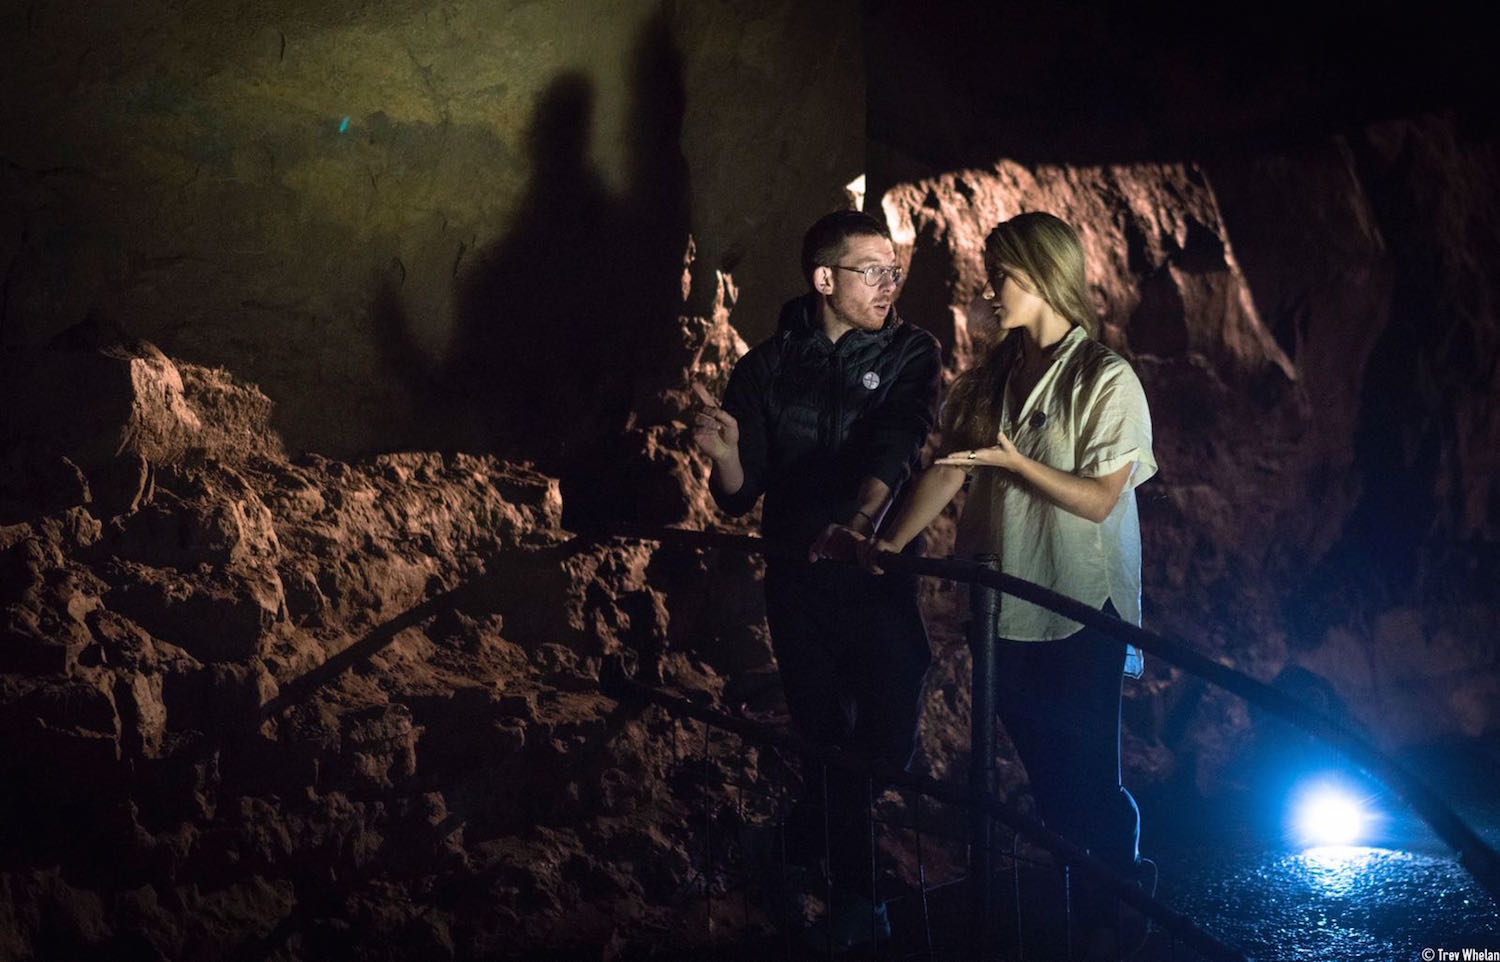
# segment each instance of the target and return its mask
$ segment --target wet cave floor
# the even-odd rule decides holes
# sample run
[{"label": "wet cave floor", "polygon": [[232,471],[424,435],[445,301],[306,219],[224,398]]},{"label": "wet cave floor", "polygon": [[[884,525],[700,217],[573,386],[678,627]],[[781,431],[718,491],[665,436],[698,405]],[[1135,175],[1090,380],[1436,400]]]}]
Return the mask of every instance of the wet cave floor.
[{"label": "wet cave floor", "polygon": [[[1470,876],[1444,842],[1390,791],[1326,757],[1313,765],[1290,764],[1280,778],[1252,781],[1252,789],[1224,802],[1205,817],[1178,821],[1142,844],[1160,867],[1159,899],[1260,962],[1311,959],[1345,962],[1400,962],[1441,958],[1486,958],[1484,949],[1500,952],[1500,905]],[[1494,744],[1453,743],[1403,751],[1398,761],[1432,787],[1476,833],[1493,847],[1500,848],[1500,766]],[[1345,844],[1319,844],[1300,833],[1296,808],[1309,786],[1331,785],[1344,789],[1363,809],[1363,831]]]},{"label": "wet cave floor", "polygon": [[[1292,960],[1395,962],[1500,957],[1500,906],[1461,866],[1438,836],[1391,793],[1329,755],[1280,758],[1274,778],[1246,779],[1241,791],[1210,804],[1174,804],[1161,797],[1143,796],[1143,852],[1158,868],[1157,899],[1257,962]],[[743,891],[723,892],[714,911],[727,924],[697,951],[626,953],[625,959],[913,959],[971,959],[975,937],[962,870],[950,865],[945,879],[928,892],[926,906],[912,890],[887,903],[895,938],[874,951],[829,952],[808,942],[805,932],[779,928],[769,913],[740,910]],[[1431,787],[1492,847],[1500,847],[1500,793],[1494,792],[1499,757],[1494,744],[1449,744],[1409,750],[1398,760]],[[1021,938],[1016,940],[1016,893],[1008,867],[996,875],[996,958],[1046,960],[1070,958],[1057,908],[1058,880],[1045,872],[1027,871]],[[1308,785],[1338,784],[1363,806],[1364,831],[1349,845],[1315,845],[1298,836],[1292,824],[1301,792]],[[1155,928],[1137,950],[1119,957],[1143,961],[1197,959],[1197,953]],[[738,922],[755,915],[749,934]],[[702,904],[689,912],[702,922]],[[933,870],[929,884],[946,875]]]}]

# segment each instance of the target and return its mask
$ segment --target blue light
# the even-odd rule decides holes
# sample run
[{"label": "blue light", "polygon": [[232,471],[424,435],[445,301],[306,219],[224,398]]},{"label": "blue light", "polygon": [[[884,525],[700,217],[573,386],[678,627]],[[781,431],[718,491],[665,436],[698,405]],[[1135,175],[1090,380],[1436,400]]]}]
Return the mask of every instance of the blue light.
[{"label": "blue light", "polygon": [[1333,789],[1323,789],[1302,800],[1296,824],[1304,840],[1322,845],[1352,845],[1362,836],[1365,814],[1356,800]]},{"label": "blue light", "polygon": [[1304,847],[1345,846],[1358,846],[1368,841],[1376,819],[1361,796],[1330,777],[1324,777],[1306,784],[1291,793],[1290,822],[1291,833],[1296,843]]},{"label": "blue light", "polygon": [[346,132],[350,123],[350,117],[346,115],[343,118],[338,128],[338,132],[342,133]]}]

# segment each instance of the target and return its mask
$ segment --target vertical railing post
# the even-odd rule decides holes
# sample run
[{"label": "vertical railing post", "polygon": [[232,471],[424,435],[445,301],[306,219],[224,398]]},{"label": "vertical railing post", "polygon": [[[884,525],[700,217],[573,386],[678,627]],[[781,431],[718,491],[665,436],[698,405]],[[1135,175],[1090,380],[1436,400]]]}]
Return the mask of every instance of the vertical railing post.
[{"label": "vertical railing post", "polygon": [[714,932],[712,879],[713,865],[712,825],[713,816],[709,777],[710,759],[710,744],[711,726],[705,722],[702,755],[701,778],[702,782],[701,795],[704,807],[704,863],[703,874],[706,914],[706,927],[711,942]]},{"label": "vertical railing post", "polygon": [[777,800],[779,867],[779,879],[777,890],[780,905],[784,954],[787,959],[792,958],[791,927],[791,895],[788,877],[788,862],[786,836],[788,828],[788,810],[785,787],[786,772],[778,759],[776,784]]},{"label": "vertical railing post", "polygon": [[[977,803],[972,809],[970,839],[970,875],[973,885],[972,893],[973,933],[976,940],[974,958],[981,961],[994,951],[993,873],[991,835],[992,822],[985,804],[994,798],[996,785],[995,710],[996,689],[995,630],[999,599],[996,589],[974,582],[970,587],[970,621],[968,635],[972,658],[970,788]],[[976,560],[985,567],[999,569],[996,555],[981,555]]]},{"label": "vertical railing post", "polygon": [[[735,775],[737,788],[736,814],[737,820],[737,834],[740,841],[740,858],[742,866],[748,869],[750,862],[745,857],[745,840],[747,833],[746,811],[745,804],[746,773],[748,767],[746,743],[742,738],[739,743],[740,747],[738,770]],[[749,885],[741,884],[742,929],[748,931],[750,919]]]},{"label": "vertical railing post", "polygon": [[832,870],[830,816],[830,806],[828,767],[826,762],[819,762],[819,768],[821,785],[823,846],[824,864],[828,871],[824,872],[825,911],[824,919],[830,923],[824,925],[824,939],[828,958],[832,959],[835,953],[831,921],[834,904],[834,892]]},{"label": "vertical railing post", "polygon": [[924,940],[928,962],[933,962],[933,948],[928,897],[928,891],[922,842],[921,806],[923,796],[918,792],[913,792],[913,826],[915,837],[916,854]]},{"label": "vertical railing post", "polygon": [[1070,962],[1073,958],[1074,910],[1072,867],[1065,863],[1062,867],[1063,897],[1063,906],[1064,958]]},{"label": "vertical railing post", "polygon": [[878,867],[878,848],[876,832],[876,817],[874,797],[874,776],[866,776],[866,813],[868,832],[869,876],[870,880],[869,895],[871,906],[870,919],[871,947],[879,946],[880,938],[878,923],[879,904],[877,883]]}]

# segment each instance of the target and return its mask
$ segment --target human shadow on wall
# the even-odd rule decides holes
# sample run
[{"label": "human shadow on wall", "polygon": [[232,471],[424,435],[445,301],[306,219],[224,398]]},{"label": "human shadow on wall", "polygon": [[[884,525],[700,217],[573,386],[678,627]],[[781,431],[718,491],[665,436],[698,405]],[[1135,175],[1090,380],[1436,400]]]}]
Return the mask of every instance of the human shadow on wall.
[{"label": "human shadow on wall", "polygon": [[612,470],[625,456],[626,433],[669,375],[659,359],[679,339],[689,215],[687,168],[678,143],[686,104],[680,59],[665,12],[649,20],[635,47],[627,121],[625,190],[613,194],[588,159],[595,93],[589,78],[575,72],[557,76],[539,97],[529,129],[530,183],[505,234],[480,252],[455,279],[454,334],[447,354],[430,377],[414,376],[408,348],[390,349],[410,336],[393,280],[387,278],[376,298],[371,317],[393,371],[408,381],[415,399],[418,443],[486,450],[507,458],[530,461],[561,480],[566,527],[582,531],[612,520],[638,520],[634,493]]}]

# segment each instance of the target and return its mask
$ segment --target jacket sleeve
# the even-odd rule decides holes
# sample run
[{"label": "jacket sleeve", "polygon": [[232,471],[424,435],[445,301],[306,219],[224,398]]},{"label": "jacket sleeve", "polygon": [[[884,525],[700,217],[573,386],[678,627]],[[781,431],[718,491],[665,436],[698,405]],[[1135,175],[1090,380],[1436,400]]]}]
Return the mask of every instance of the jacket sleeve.
[{"label": "jacket sleeve", "polygon": [[893,490],[906,480],[914,458],[925,442],[935,422],[941,374],[940,352],[936,339],[925,331],[915,328],[905,349],[894,380],[882,401],[860,420],[860,476],[878,478]]},{"label": "jacket sleeve", "polygon": [[743,485],[734,494],[725,494],[714,484],[710,482],[710,491],[718,507],[730,516],[740,516],[751,510],[764,491],[769,458],[768,447],[768,428],[766,421],[767,399],[774,366],[773,345],[767,342],[745,355],[732,371],[722,404],[724,410],[736,419],[739,431],[739,454],[744,476]]}]

